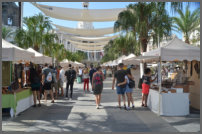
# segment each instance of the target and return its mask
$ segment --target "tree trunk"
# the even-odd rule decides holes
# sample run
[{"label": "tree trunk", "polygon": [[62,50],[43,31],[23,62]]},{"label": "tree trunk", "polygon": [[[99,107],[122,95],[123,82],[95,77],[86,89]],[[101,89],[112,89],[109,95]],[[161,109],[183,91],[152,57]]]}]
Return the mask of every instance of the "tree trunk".
[{"label": "tree trunk", "polygon": [[141,52],[146,52],[147,50],[147,39],[146,38],[142,38],[141,41]]},{"label": "tree trunk", "polygon": [[34,45],[34,50],[38,51],[39,49],[38,45]]},{"label": "tree trunk", "polygon": [[185,43],[190,44],[189,40],[190,39],[186,38]]}]

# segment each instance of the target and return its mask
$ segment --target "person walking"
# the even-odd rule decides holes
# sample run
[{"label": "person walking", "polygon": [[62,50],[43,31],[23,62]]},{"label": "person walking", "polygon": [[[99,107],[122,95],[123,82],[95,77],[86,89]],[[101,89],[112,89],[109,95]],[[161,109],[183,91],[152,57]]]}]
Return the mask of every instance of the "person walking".
[{"label": "person walking", "polygon": [[81,82],[83,82],[82,75],[83,75],[83,71],[81,67],[79,67],[79,75]]},{"label": "person walking", "polygon": [[144,71],[144,74],[142,78],[143,81],[142,86],[142,95],[143,93],[142,100],[142,106],[147,107],[147,100],[149,92],[150,87],[150,83],[156,80],[157,77],[155,77],[152,81],[151,76],[151,72],[150,68],[146,68]]},{"label": "person walking", "polygon": [[113,90],[114,90],[115,80],[116,82],[116,89],[118,96],[118,103],[120,110],[121,108],[121,95],[123,100],[124,105],[124,109],[127,110],[126,107],[125,98],[125,94],[127,79],[125,77],[127,74],[125,70],[123,70],[124,65],[123,63],[119,63],[118,68],[118,69],[115,73],[113,78],[112,89]]},{"label": "person walking", "polygon": [[88,68],[86,66],[83,71],[83,78],[84,84],[83,89],[85,93],[85,91],[87,85],[87,90],[89,93],[89,75]]},{"label": "person walking", "polygon": [[[89,74],[91,86],[92,88],[92,82],[93,74],[96,72],[96,68],[95,70],[92,63],[90,66],[90,68],[91,68],[89,72]],[[92,89],[93,91],[93,88]]]},{"label": "person walking", "polygon": [[42,73],[42,82],[44,90],[45,103],[46,101],[47,103],[47,93],[49,92],[51,96],[52,101],[50,102],[53,103],[54,103],[54,99],[53,92],[51,89],[51,84],[53,80],[53,70],[49,68],[47,62],[45,65],[45,68],[43,68]]},{"label": "person walking", "polygon": [[40,77],[38,73],[34,67],[32,62],[31,64],[30,62],[30,69],[29,80],[31,84],[31,88],[33,93],[33,97],[34,103],[33,107],[36,107],[36,101],[38,97],[38,102],[39,102],[38,106],[40,107],[41,106],[40,99],[40,85],[41,87]]},{"label": "person walking", "polygon": [[58,88],[58,95],[59,93],[59,88],[61,88],[61,95],[63,98],[64,94],[63,86],[65,79],[65,74],[64,70],[60,65],[59,68],[59,75]]},{"label": "person walking", "polygon": [[102,69],[99,65],[99,68],[98,66],[96,70],[98,70],[93,74],[92,83],[93,94],[95,95],[96,108],[99,109],[99,106],[101,106],[100,101],[101,103],[101,95],[103,88],[103,86],[104,76],[102,72]]},{"label": "person walking", "polygon": [[[57,98],[58,85],[57,82],[57,73],[56,68],[53,68],[53,66],[48,67],[51,69],[52,69],[53,75],[53,80],[51,84],[51,90],[55,92],[53,92],[55,98]],[[54,91],[53,89],[54,87]]]},{"label": "person walking", "polygon": [[[125,76],[127,80],[126,91],[127,98],[128,102],[128,107],[127,108],[129,111],[130,107],[130,103],[132,103],[132,109],[136,108],[135,107],[134,104],[133,95],[132,97],[133,89],[134,87],[135,89],[135,81],[133,76],[132,76],[130,68],[128,68],[127,71],[127,75]],[[131,80],[132,82],[131,83],[133,84],[130,84],[130,82]]]},{"label": "person walking", "polygon": [[73,69],[72,68],[71,64],[69,64],[69,71],[68,69],[65,73],[66,79],[67,77],[66,91],[66,98],[69,99],[68,95],[69,87],[70,85],[70,92],[71,90],[70,96],[70,100],[72,100],[73,90],[74,81],[76,77],[76,71]]}]

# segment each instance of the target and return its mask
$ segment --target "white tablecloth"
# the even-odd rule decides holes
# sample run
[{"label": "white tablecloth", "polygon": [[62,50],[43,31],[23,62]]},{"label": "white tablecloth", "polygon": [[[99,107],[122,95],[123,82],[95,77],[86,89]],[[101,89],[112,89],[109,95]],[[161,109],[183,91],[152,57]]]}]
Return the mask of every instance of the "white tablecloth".
[{"label": "white tablecloth", "polygon": [[10,113],[11,117],[14,117],[14,114],[16,116],[17,115],[21,112],[27,109],[33,105],[34,104],[33,99],[33,95],[30,95],[30,96],[24,99],[20,100],[17,102],[16,113],[14,113],[14,109],[12,108],[11,107]]},{"label": "white tablecloth", "polygon": [[[171,116],[184,116],[189,114],[190,113],[189,108],[189,93],[161,93],[160,96],[160,115]],[[151,89],[148,96],[148,100],[147,104],[150,109],[155,113],[158,113],[159,111],[159,95],[158,91],[152,90]]]}]

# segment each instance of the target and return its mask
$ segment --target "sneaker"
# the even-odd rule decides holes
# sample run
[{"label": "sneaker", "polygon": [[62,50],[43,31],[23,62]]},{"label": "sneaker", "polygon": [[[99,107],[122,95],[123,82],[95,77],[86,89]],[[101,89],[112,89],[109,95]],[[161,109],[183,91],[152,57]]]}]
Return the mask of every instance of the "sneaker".
[{"label": "sneaker", "polygon": [[126,106],[124,104],[124,110],[127,110]]},{"label": "sneaker", "polygon": [[126,110],[130,110],[131,108],[130,107],[126,107]]},{"label": "sneaker", "polygon": [[102,106],[100,103],[99,106]]},{"label": "sneaker", "polygon": [[36,107],[36,104],[35,104],[31,107]]},{"label": "sneaker", "polygon": [[38,107],[41,107],[41,104],[39,102]]},{"label": "sneaker", "polygon": [[54,100],[52,100],[51,103],[54,103]]},{"label": "sneaker", "polygon": [[99,109],[99,106],[96,106],[96,109]]},{"label": "sneaker", "polygon": [[135,106],[133,104],[132,109],[135,109]]}]

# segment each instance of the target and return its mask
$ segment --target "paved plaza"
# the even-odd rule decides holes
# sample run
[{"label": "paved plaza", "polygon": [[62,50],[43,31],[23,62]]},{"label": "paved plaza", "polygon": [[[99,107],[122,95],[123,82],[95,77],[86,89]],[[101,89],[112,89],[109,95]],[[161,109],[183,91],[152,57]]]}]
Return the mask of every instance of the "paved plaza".
[{"label": "paved plaza", "polygon": [[191,114],[185,117],[165,117],[159,116],[152,112],[147,108],[141,107],[141,90],[135,89],[133,94],[135,101],[135,110],[131,110],[127,111],[126,110],[117,108],[117,96],[115,91],[111,90],[112,79],[108,77],[104,83],[104,88],[102,96],[101,107],[100,109],[96,109],[96,107],[94,99],[94,95],[91,93],[83,93],[83,84],[77,84],[75,81],[73,100],[66,100],[63,98],[59,98],[53,105],[49,100],[46,105],[42,100],[42,106],[37,108],[31,107],[14,118],[6,117],[2,117],[2,131],[14,131],[37,132],[61,132],[65,131],[82,132],[86,131],[91,132],[200,132],[200,114]]}]

